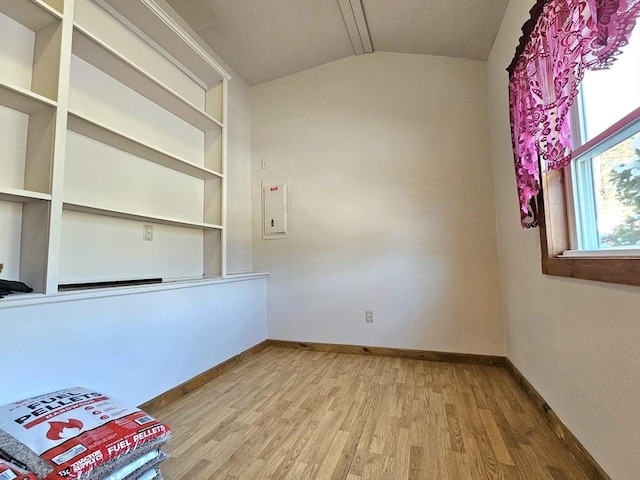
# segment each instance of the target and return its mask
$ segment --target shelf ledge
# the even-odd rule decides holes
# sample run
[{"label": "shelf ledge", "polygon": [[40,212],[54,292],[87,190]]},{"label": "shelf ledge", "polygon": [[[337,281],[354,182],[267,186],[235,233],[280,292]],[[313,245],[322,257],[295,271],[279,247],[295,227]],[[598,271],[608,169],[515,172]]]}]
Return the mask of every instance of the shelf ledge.
[{"label": "shelf ledge", "polygon": [[247,281],[268,278],[268,272],[235,274],[224,277],[187,279],[171,281],[169,280],[159,284],[140,285],[99,289],[81,290],[54,293],[50,294],[36,293],[13,293],[0,300],[0,309],[11,308],[52,303],[56,303],[117,296],[140,294],[179,289],[205,287],[205,286]]},{"label": "shelf ledge", "polygon": [[129,136],[111,129],[70,110],[68,121],[68,129],[77,133],[144,159],[193,177],[199,178],[204,180],[212,178],[223,178],[222,174],[215,171],[195,164],[136,140]]},{"label": "shelf ledge", "polygon": [[5,83],[0,83],[0,105],[28,114],[32,114],[47,109],[53,109],[57,107],[56,102],[48,98],[18,86]]},{"label": "shelf ledge", "polygon": [[49,194],[38,192],[20,189],[0,187],[0,200],[22,203],[26,203],[36,201],[51,201],[51,195]]},{"label": "shelf ledge", "polygon": [[125,23],[143,32],[175,59],[180,59],[181,64],[194,73],[209,86],[224,80],[230,80],[234,77],[204,48],[160,5],[154,0],[143,0],[136,2],[125,0],[97,0],[101,5],[108,4],[111,8],[111,13]]},{"label": "shelf ledge", "polygon": [[224,128],[222,123],[178,94],[158,80],[154,76],[137,66],[132,62],[78,25],[75,25],[73,40],[73,53],[117,80],[201,130],[204,132]]},{"label": "shelf ledge", "polygon": [[141,214],[133,212],[113,209],[92,205],[70,202],[63,202],[63,209],[85,213],[121,218],[131,220],[162,224],[173,226],[191,228],[203,230],[221,230],[224,228],[221,225],[197,222],[186,221],[172,218]]},{"label": "shelf ledge", "polygon": [[6,15],[30,30],[36,32],[60,20],[61,14],[46,4],[40,1],[22,0],[2,0],[0,3],[0,13]]}]

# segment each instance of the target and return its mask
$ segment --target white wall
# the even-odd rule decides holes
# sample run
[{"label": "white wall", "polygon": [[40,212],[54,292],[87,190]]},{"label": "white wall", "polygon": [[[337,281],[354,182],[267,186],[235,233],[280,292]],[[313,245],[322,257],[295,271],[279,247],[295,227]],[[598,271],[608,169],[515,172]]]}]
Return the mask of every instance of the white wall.
[{"label": "white wall", "polygon": [[109,393],[131,404],[138,405],[174,387],[266,339],[266,278],[143,293],[7,308],[5,303],[0,311],[2,322],[2,357],[0,361],[0,404],[71,386],[85,386]]},{"label": "white wall", "polygon": [[251,182],[250,137],[251,125],[250,94],[249,87],[238,77],[234,77],[229,83],[228,104],[228,146],[227,169],[227,267],[228,273],[250,272],[252,268],[251,235]]},{"label": "white wall", "polygon": [[[252,102],[253,253],[255,271],[270,271],[268,309],[269,338],[487,354],[504,354],[502,321],[487,118],[484,62],[383,52],[344,59],[251,88]],[[260,181],[289,176],[291,184],[291,239],[262,241],[260,218]],[[364,310],[373,310],[374,324],[364,323]],[[266,159],[269,169],[261,169],[261,159]]]},{"label": "white wall", "polygon": [[520,28],[527,19],[531,2],[511,0],[487,65],[494,175],[506,329],[507,356],[527,378],[605,470],[616,480],[635,479],[640,469],[640,418],[638,414],[640,391],[640,289],[631,287],[541,275],[538,229],[525,230],[520,228],[509,126],[506,66],[510,63],[521,32]]}]

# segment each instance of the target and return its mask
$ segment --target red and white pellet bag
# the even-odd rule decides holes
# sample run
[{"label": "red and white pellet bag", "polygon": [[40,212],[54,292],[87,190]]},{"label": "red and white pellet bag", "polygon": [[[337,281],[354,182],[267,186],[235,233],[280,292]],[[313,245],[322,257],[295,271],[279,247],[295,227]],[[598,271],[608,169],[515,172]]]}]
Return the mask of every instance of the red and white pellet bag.
[{"label": "red and white pellet bag", "polygon": [[15,465],[7,461],[0,459],[0,480],[37,480],[37,476],[32,473],[22,469]]},{"label": "red and white pellet bag", "polygon": [[131,407],[105,394],[81,387],[75,387],[24,400],[0,407],[0,458],[4,458],[27,471],[33,472],[41,479],[52,480],[95,479],[108,477],[112,473],[167,443],[170,433],[168,426],[135,407]]}]

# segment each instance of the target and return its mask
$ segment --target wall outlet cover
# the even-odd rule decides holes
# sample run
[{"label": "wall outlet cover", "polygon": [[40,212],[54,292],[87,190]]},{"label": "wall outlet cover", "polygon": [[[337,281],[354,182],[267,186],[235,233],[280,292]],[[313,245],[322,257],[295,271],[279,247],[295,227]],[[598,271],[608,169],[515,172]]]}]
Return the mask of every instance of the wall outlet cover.
[{"label": "wall outlet cover", "polygon": [[145,224],[144,226],[143,224],[143,240],[146,241],[153,241],[153,225],[149,225]]}]

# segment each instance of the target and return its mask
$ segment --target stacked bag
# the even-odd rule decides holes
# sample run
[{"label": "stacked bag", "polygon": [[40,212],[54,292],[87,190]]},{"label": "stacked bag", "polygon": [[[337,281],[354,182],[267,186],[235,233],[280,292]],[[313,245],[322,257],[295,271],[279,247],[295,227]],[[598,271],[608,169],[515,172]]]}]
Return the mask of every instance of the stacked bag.
[{"label": "stacked bag", "polygon": [[131,407],[107,395],[85,388],[75,387],[24,400],[0,407],[0,480],[162,480],[159,465],[167,456],[161,449],[169,441],[170,431],[168,426],[135,407]]}]

